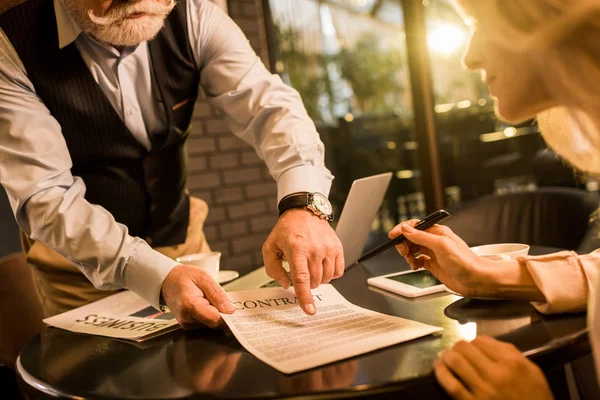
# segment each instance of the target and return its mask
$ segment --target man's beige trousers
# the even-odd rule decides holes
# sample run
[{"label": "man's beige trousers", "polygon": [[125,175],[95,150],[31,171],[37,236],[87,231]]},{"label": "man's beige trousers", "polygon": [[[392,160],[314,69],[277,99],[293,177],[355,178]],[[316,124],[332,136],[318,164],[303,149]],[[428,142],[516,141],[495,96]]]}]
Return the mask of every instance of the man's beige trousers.
[{"label": "man's beige trousers", "polygon": [[[21,231],[21,243],[29,264],[32,268],[34,275],[34,279],[45,313],[46,318],[92,302],[116,292],[96,289],[86,277],[70,262],[64,257],[40,242],[31,240],[25,233]],[[183,244],[154,248],[159,252],[173,259],[182,255],[203,252],[209,252],[210,248],[203,232],[203,225],[208,213],[208,206],[204,201],[198,198],[190,197],[190,217],[186,240]]]}]

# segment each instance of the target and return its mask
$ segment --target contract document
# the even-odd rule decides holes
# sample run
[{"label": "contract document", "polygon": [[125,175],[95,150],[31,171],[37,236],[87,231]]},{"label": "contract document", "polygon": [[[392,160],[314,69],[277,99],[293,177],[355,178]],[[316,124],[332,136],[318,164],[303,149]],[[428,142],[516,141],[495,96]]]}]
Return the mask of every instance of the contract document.
[{"label": "contract document", "polygon": [[442,328],[379,313],[356,306],[347,301],[333,286],[326,284],[312,291],[318,314],[311,316],[307,315],[300,309],[293,289],[273,288],[228,292],[228,296],[237,310],[234,314],[221,314],[224,320],[242,346],[257,358],[281,372],[289,374],[319,366],[427,335],[442,330]]}]

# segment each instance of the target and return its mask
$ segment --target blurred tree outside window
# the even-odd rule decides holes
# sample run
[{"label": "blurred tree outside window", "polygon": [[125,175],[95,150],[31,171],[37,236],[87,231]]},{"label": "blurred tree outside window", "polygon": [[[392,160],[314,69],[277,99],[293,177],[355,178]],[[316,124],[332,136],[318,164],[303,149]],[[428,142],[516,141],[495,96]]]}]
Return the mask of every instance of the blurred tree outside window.
[{"label": "blurred tree outside window", "polygon": [[[395,174],[376,228],[388,229],[396,223],[402,210],[408,208],[405,203],[400,207],[397,200],[402,194],[419,193],[420,181],[413,128],[413,115],[402,8],[398,0],[269,0],[274,33],[276,70],[283,80],[298,90],[309,114],[317,125],[326,149],[326,163],[336,177],[330,197],[339,212],[353,180],[370,175],[391,171]],[[423,197],[414,195],[414,204],[410,207],[416,218],[424,209]]]},{"label": "blurred tree outside window", "polygon": [[[349,113],[355,116],[362,114],[378,114],[391,112],[411,114],[412,105],[406,94],[408,76],[401,9],[399,3],[394,0],[383,1],[367,0],[361,1],[271,0],[270,5],[278,44],[277,71],[285,81],[298,90],[311,117],[318,123],[337,124],[337,119],[345,117]],[[386,18],[370,14],[369,8],[378,3],[382,5],[378,9]],[[397,19],[394,24],[390,22],[390,15]]]},{"label": "blurred tree outside window", "polygon": [[342,49],[338,57],[338,61],[341,68],[343,78],[349,83],[353,90],[355,105],[354,109],[363,113],[383,113],[401,110],[405,88],[399,75],[404,66],[403,61],[404,57],[398,49],[383,50],[376,33],[367,33],[358,40],[351,49]]}]

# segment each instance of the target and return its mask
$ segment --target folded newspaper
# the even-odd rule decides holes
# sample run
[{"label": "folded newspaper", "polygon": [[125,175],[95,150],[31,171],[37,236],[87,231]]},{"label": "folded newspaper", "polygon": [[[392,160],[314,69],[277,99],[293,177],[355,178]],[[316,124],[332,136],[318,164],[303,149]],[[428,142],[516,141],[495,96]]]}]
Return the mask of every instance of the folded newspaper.
[{"label": "folded newspaper", "polygon": [[299,307],[293,289],[273,288],[228,292],[229,298],[237,310],[233,315],[222,314],[223,318],[242,346],[257,358],[281,372],[288,374],[312,368],[428,335],[443,329],[406,319],[379,313],[356,306],[345,299],[333,286],[326,284],[312,291],[318,313],[313,316],[306,315]]},{"label": "folded newspaper", "polygon": [[177,329],[179,326],[173,314],[160,312],[131,291],[123,291],[89,304],[49,318],[42,320],[48,325],[80,333],[104,336],[141,342]]}]

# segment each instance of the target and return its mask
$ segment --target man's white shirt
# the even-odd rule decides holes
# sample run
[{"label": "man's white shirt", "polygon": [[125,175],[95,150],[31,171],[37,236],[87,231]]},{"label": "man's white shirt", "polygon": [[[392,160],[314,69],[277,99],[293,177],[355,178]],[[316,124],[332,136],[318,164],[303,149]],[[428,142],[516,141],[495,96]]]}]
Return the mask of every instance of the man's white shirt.
[{"label": "man's white shirt", "polygon": [[[116,222],[106,210],[85,200],[85,185],[82,179],[71,174],[72,161],[59,124],[38,96],[16,52],[4,33],[0,28],[0,182],[6,190],[18,224],[32,239],[42,242],[71,260],[98,289],[129,288],[157,307],[163,281],[177,262],[153,250],[143,239],[130,236],[126,226]],[[278,187],[278,200],[288,194],[300,191],[320,192],[328,195],[333,177],[324,164],[324,148],[314,125],[308,116],[297,92],[268,71],[252,49],[238,26],[218,7],[206,0],[188,0],[187,7],[189,41],[200,73],[200,82],[210,103],[223,112],[233,133],[254,147],[258,154],[265,162]],[[74,42],[90,72],[129,130],[143,146],[150,150],[149,134],[166,131],[166,116],[161,100],[152,89],[148,49],[147,43],[120,51],[97,41],[82,31],[59,0],[54,0],[60,48]]]}]

